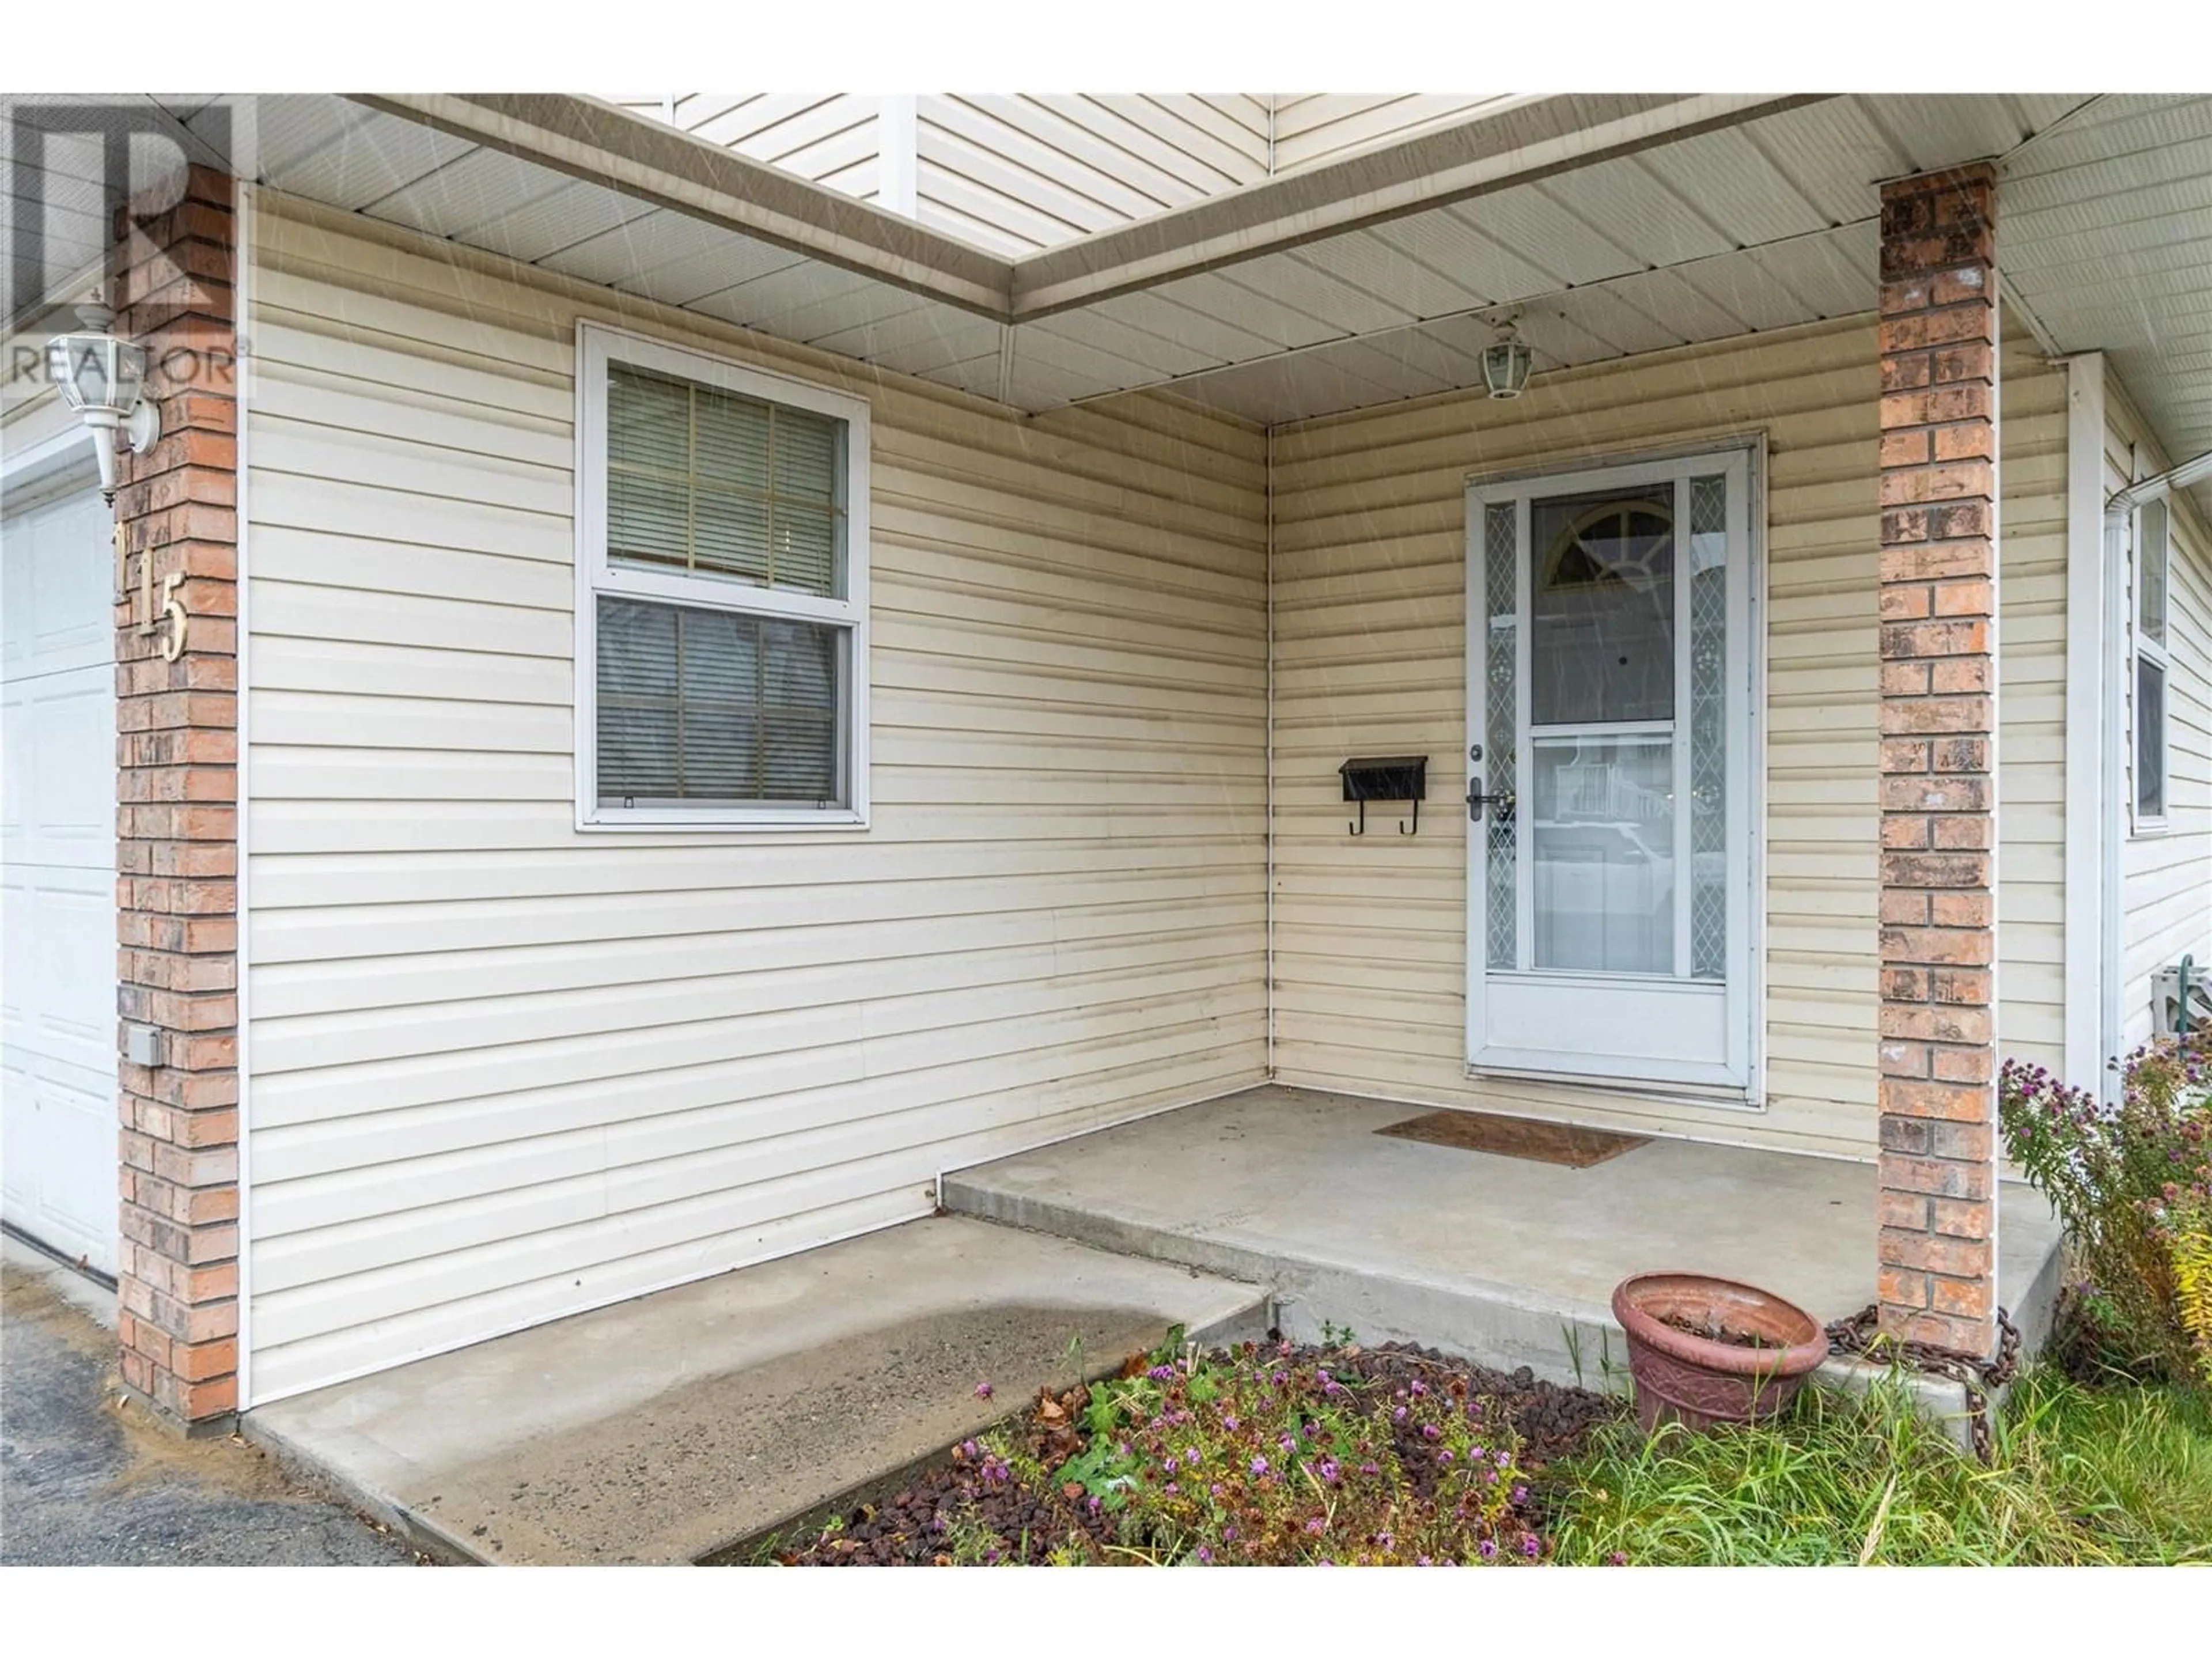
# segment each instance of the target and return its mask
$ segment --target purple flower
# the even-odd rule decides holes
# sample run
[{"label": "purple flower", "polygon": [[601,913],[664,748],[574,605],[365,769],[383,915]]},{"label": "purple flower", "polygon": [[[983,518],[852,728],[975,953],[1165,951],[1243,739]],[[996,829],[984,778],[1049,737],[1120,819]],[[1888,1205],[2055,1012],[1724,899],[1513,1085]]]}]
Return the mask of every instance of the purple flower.
[{"label": "purple flower", "polygon": [[1484,1560],[1493,1559],[1497,1553],[1497,1546],[1492,1540],[1483,1539],[1478,1546],[1478,1553]]},{"label": "purple flower", "polygon": [[1428,1391],[1425,1384],[1417,1378],[1411,1380],[1408,1386],[1410,1394],[1415,1396],[1425,1395]]},{"label": "purple flower", "polygon": [[1309,1520],[1305,1524],[1304,1530],[1310,1534],[1319,1535],[1326,1530],[1326,1522],[1323,1518],[1316,1516]]},{"label": "purple flower", "polygon": [[1423,1437],[1427,1440],[1433,1441],[1440,1437],[1440,1430],[1436,1424],[1423,1425],[1422,1432]]},{"label": "purple flower", "polygon": [[1324,1458],[1319,1463],[1318,1471],[1324,1481],[1334,1482],[1339,1478],[1339,1465],[1332,1459]]},{"label": "purple flower", "polygon": [[1511,1502],[1516,1505],[1525,1504],[1528,1497],[1528,1487],[1524,1484],[1516,1484],[1511,1490]]},{"label": "purple flower", "polygon": [[1449,1448],[1442,1448],[1437,1454],[1437,1457],[1440,1463],[1449,1464],[1453,1460],[1454,1455]]},{"label": "purple flower", "polygon": [[1534,1559],[1540,1553],[1540,1543],[1534,1534],[1523,1535],[1522,1545],[1522,1552],[1526,1558]]},{"label": "purple flower", "polygon": [[1240,1426],[1238,1419],[1233,1414],[1225,1414],[1223,1419],[1223,1426],[1227,1431],[1234,1433]]},{"label": "purple flower", "polygon": [[979,1382],[975,1387],[974,1392],[976,1398],[988,1401],[994,1393],[993,1384],[987,1380]]},{"label": "purple flower", "polygon": [[1249,1463],[1249,1473],[1255,1476],[1264,1476],[1268,1471],[1267,1460],[1262,1455],[1255,1455]]},{"label": "purple flower", "polygon": [[1200,1563],[1210,1565],[1213,1559],[1210,1547],[1200,1546],[1195,1553],[1195,1558]]},{"label": "purple flower", "polygon": [[1495,1455],[1496,1466],[1502,1470],[1509,1467],[1510,1462],[1510,1455],[1508,1451],[1500,1449]]},{"label": "purple flower", "polygon": [[1394,1408],[1392,1415],[1394,1422],[1404,1422],[1407,1417],[1408,1408],[1402,1405]]},{"label": "purple flower", "polygon": [[1194,1468],[1199,1466],[1201,1461],[1201,1455],[1197,1448],[1194,1447],[1188,1449],[1184,1455],[1184,1462],[1188,1466]]},{"label": "purple flower", "polygon": [[1237,1528],[1232,1524],[1224,1526],[1222,1529],[1222,1535],[1224,1541],[1233,1541],[1237,1536]]}]

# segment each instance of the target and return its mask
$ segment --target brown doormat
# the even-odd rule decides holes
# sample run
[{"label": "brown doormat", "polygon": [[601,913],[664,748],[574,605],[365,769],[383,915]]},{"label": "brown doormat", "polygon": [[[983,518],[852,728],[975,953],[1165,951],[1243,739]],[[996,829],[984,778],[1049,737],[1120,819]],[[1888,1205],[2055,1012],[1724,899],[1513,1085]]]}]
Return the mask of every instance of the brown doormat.
[{"label": "brown doormat", "polygon": [[1469,1111],[1442,1109],[1382,1127],[1375,1133],[1388,1136],[1579,1168],[1597,1164],[1646,1144],[1650,1137],[1629,1135],[1587,1127]]}]

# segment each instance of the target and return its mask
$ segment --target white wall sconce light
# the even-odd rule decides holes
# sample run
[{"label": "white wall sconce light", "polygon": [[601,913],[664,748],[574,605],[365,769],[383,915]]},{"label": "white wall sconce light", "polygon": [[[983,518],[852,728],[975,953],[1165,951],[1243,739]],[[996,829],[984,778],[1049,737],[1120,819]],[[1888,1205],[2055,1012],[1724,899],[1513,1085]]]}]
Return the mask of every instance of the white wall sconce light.
[{"label": "white wall sconce light", "polygon": [[98,300],[75,308],[84,331],[56,336],[47,344],[47,368],[66,404],[82,417],[94,436],[101,491],[112,504],[118,483],[118,442],[131,453],[146,454],[160,439],[161,425],[157,408],[142,396],[149,363],[145,347],[107,332],[115,313]]},{"label": "white wall sconce light", "polygon": [[1533,364],[1533,355],[1529,348],[1519,339],[1515,330],[1515,319],[1510,318],[1498,325],[1498,337],[1482,351],[1480,361],[1482,377],[1491,399],[1510,399],[1522,395],[1528,384]]}]

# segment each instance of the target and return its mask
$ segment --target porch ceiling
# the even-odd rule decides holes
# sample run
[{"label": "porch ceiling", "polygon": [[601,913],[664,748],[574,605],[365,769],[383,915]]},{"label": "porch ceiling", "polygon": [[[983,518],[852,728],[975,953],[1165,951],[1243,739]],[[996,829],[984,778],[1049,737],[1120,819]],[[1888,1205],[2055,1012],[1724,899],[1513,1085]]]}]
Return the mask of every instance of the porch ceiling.
[{"label": "porch ceiling", "polygon": [[[1996,156],[2005,176],[2000,245],[2008,295],[2056,350],[2107,350],[2162,441],[2179,456],[2212,442],[2212,98],[2037,95],[1505,100],[1456,125],[1316,172],[1272,181],[1011,261],[603,103],[572,99],[350,100],[323,95],[148,100],[188,144],[207,149],[219,103],[231,106],[239,170],[293,194],[1033,410],[1162,386],[1263,424],[1299,420],[1474,385],[1493,320],[1516,312],[1541,372],[1869,311],[1875,299],[1876,181],[1917,170]],[[54,163],[46,270],[9,269],[12,299],[93,256],[100,222],[84,157]]]},{"label": "porch ceiling", "polygon": [[[2008,294],[2028,307],[2053,341],[2066,351],[2103,350],[2175,463],[2212,449],[2212,97],[2130,95],[2105,98],[2047,136],[2026,146],[2004,166],[2000,186],[1998,243]],[[2212,486],[2199,486],[2195,498],[2212,514]]]}]

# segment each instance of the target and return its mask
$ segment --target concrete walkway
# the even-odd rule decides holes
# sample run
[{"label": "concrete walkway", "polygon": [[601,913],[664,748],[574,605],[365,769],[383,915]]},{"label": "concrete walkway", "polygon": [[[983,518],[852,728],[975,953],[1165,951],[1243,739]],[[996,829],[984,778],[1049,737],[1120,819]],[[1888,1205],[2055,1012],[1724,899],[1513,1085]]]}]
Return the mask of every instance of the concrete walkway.
[{"label": "concrete walkway", "polygon": [[0,1238],[0,1562],[8,1565],[410,1565],[417,1558],[400,1540],[294,1482],[255,1449],[228,1439],[185,1441],[160,1428],[111,1392],[116,1358],[113,1294],[11,1238]]},{"label": "concrete walkway", "polygon": [[432,1547],[495,1563],[684,1563],[699,1559],[988,1427],[1047,1384],[1061,1389],[1158,1344],[1173,1325],[1223,1340],[1259,1332],[1269,1322],[1267,1295],[1249,1285],[970,1220],[922,1220],[563,1320],[250,1411],[245,1432],[276,1452],[319,1466],[368,1508]]},{"label": "concrete walkway", "polygon": [[[1675,1270],[1713,1273],[1770,1288],[1825,1322],[1856,1312],[1875,1298],[1875,1180],[1872,1165],[1661,1139],[1584,1170],[1377,1135],[1425,1109],[1271,1085],[1085,1136],[947,1176],[942,1202],[957,1212],[1268,1285],[1286,1333],[1312,1340],[1327,1320],[1370,1341],[1403,1340],[1438,1346],[1507,1370],[1525,1364],[1551,1380],[1598,1385],[1604,1368],[1625,1364],[1623,1339],[1608,1310],[1613,1286],[1635,1272]],[[2033,1352],[2046,1328],[2057,1282],[2058,1229],[2045,1204],[2027,1187],[2007,1183],[2000,1197],[2000,1290]]]}]

